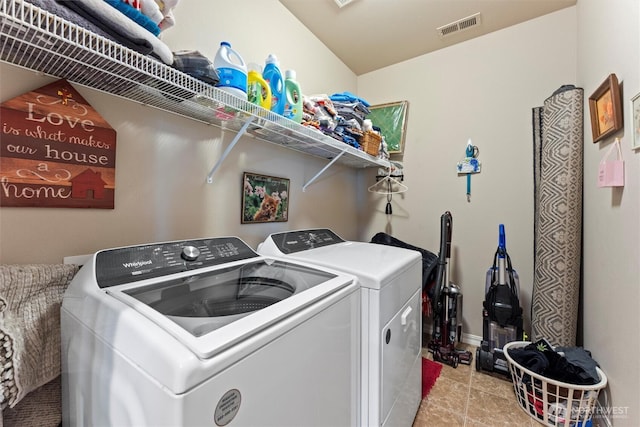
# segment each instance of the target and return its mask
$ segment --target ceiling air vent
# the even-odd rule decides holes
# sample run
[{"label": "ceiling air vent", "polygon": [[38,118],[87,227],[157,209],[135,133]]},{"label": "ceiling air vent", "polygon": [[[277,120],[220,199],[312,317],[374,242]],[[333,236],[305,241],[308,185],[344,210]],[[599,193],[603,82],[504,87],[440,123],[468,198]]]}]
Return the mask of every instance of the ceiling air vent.
[{"label": "ceiling air vent", "polygon": [[353,2],[355,0],[334,0],[336,4],[337,4],[339,8],[341,8]]},{"label": "ceiling air vent", "polygon": [[436,28],[441,38],[442,37],[448,36],[454,33],[469,29],[480,25],[481,21],[480,16],[480,12],[470,16],[456,21],[446,25]]}]

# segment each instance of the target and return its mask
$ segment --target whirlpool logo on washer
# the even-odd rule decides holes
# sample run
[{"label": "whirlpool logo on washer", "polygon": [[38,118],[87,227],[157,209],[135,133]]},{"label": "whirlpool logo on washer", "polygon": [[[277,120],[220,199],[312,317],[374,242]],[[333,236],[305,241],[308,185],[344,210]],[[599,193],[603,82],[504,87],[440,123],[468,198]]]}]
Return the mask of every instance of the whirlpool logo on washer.
[{"label": "whirlpool logo on washer", "polygon": [[144,266],[149,265],[153,263],[152,260],[145,260],[141,261],[138,261],[125,263],[121,264],[126,268],[138,268]]}]

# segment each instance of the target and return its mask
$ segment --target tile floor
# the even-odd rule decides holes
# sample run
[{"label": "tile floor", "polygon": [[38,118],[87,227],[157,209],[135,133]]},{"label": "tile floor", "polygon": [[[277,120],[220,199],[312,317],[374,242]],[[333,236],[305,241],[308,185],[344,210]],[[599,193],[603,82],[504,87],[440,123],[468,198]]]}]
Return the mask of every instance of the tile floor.
[{"label": "tile floor", "polygon": [[[522,410],[515,397],[512,383],[508,380],[475,370],[475,362],[470,365],[459,364],[457,368],[444,364],[440,375],[428,396],[422,401],[412,427],[465,427],[524,426],[531,427],[540,425]],[[433,360],[432,355],[423,347],[423,356]],[[476,348],[472,346],[467,346],[474,356]],[[465,348],[463,344],[458,348]]]},{"label": "tile floor", "polygon": [[[502,376],[476,371],[475,366],[475,359],[471,365],[459,364],[456,369],[444,363],[440,375],[427,397],[422,401],[412,427],[495,427],[499,426],[510,427],[536,427],[546,425],[539,423],[522,410],[516,399],[511,381]],[[475,356],[476,346],[461,344],[457,348],[468,349]],[[603,427],[607,425],[594,416],[592,427]],[[422,348],[423,357],[433,360],[432,354],[426,348]]]}]

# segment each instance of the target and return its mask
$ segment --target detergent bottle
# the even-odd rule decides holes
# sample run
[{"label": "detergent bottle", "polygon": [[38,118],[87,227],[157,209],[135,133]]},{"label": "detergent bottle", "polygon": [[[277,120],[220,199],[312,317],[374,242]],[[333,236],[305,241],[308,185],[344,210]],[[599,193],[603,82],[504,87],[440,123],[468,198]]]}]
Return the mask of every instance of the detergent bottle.
[{"label": "detergent bottle", "polygon": [[232,49],[229,42],[222,41],[214,59],[214,67],[219,76],[219,81],[217,87],[244,100],[247,100],[247,67],[243,59],[236,51]]},{"label": "detergent bottle", "polygon": [[285,75],[285,97],[284,116],[289,119],[293,120],[297,123],[301,123],[302,119],[303,102],[302,95],[299,83],[296,80],[296,74],[294,70],[286,70]]},{"label": "detergent bottle", "polygon": [[285,102],[284,95],[284,83],[277,58],[274,54],[269,54],[266,60],[266,64],[263,73],[263,77],[270,87],[272,99],[271,106],[271,111],[281,115],[284,113],[284,106]]},{"label": "detergent bottle", "polygon": [[268,110],[271,110],[272,97],[269,85],[262,76],[261,67],[258,65],[253,63],[248,65],[248,78],[247,93],[248,101]]}]

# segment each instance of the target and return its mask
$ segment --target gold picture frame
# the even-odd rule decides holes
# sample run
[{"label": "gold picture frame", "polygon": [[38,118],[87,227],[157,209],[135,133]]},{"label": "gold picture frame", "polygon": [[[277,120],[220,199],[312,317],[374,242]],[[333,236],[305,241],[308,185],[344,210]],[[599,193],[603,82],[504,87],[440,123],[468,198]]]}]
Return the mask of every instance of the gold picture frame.
[{"label": "gold picture frame", "polygon": [[589,98],[589,102],[593,142],[595,143],[611,135],[619,130],[623,128],[623,109],[621,99],[621,89],[615,74],[610,74]]},{"label": "gold picture frame", "polygon": [[633,133],[632,138],[632,149],[636,150],[640,149],[640,92],[634,97],[632,98],[631,103],[632,130]]},{"label": "gold picture frame", "polygon": [[404,150],[409,101],[400,101],[382,104],[369,106],[369,113],[366,118],[371,120],[374,127],[380,127],[380,133],[384,136],[387,148],[389,154],[403,154]]}]

